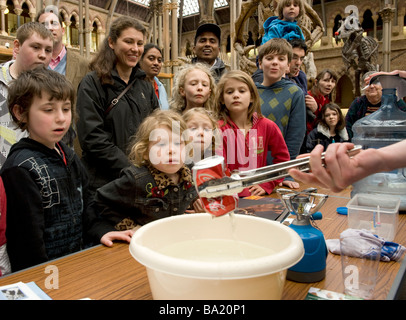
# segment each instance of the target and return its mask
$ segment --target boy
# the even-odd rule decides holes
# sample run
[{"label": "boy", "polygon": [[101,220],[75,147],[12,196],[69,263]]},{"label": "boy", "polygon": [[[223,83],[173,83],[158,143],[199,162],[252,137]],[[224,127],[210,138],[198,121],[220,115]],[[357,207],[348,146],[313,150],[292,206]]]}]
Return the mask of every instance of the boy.
[{"label": "boy", "polygon": [[18,28],[16,38],[14,41],[14,50],[16,54],[16,59],[0,65],[1,70],[0,75],[0,169],[5,161],[9,152],[11,146],[25,136],[25,133],[16,128],[10,117],[7,105],[8,85],[11,80],[17,78],[21,72],[43,66],[47,67],[51,60],[53,47],[53,38],[52,33],[41,24],[34,22],[30,22],[22,25]]},{"label": "boy", "polygon": [[89,220],[86,214],[87,201],[87,174],[77,155],[68,147],[60,141],[69,128],[74,114],[72,103],[74,99],[74,90],[71,84],[63,75],[45,68],[38,68],[21,73],[10,85],[8,102],[10,115],[19,128],[28,132],[30,138],[23,138],[11,147],[9,155],[0,172],[7,195],[7,224],[6,228],[7,250],[13,272],[80,250],[83,245],[84,236]]},{"label": "boy", "polygon": [[[52,58],[49,64],[48,68],[58,72],[66,76],[68,80],[72,83],[75,90],[77,89],[80,82],[89,70],[89,63],[87,59],[74,52],[71,48],[67,48],[64,44],[62,40],[65,30],[63,26],[62,18],[55,6],[48,6],[37,14],[36,21],[42,24],[53,33],[54,43]],[[81,155],[81,151],[80,146],[76,138],[77,136],[74,122],[62,141],[74,148],[77,154]],[[74,141],[77,142],[74,147]],[[75,101],[73,105],[77,105]]]},{"label": "boy", "polygon": [[[285,73],[289,71],[289,67],[292,57],[292,46],[284,39],[276,38],[270,40],[259,49],[259,66],[263,71],[264,78],[262,84],[256,83],[257,88],[261,99],[261,110],[263,115],[273,121],[279,126],[289,151],[290,159],[295,159],[299,153],[306,131],[306,118],[305,101],[303,92],[298,86],[288,79],[284,78]],[[269,159],[268,164],[273,163]]]}]

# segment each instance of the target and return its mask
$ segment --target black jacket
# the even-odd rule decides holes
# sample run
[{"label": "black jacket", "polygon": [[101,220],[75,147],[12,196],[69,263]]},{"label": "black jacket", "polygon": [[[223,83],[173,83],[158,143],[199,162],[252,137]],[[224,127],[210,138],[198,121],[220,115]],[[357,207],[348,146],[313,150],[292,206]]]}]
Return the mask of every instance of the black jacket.
[{"label": "black jacket", "polygon": [[144,118],[148,116],[154,109],[159,108],[159,104],[152,85],[144,79],[146,74],[136,66],[130,77],[129,84],[133,79],[137,80],[106,116],[105,112],[113,99],[117,98],[127,85],[119,76],[116,70],[111,72],[115,85],[102,85],[95,71],[88,73],[81,82],[78,89],[77,106],[79,118],[77,126],[79,140],[82,150],[82,159],[88,171],[90,187],[93,192],[99,187],[119,177],[120,170],[130,165],[127,157],[131,140]]},{"label": "black jacket", "polygon": [[181,176],[179,183],[176,185],[171,182],[164,173],[158,171],[148,166],[137,167],[132,165],[122,170],[120,177],[109,183],[97,190],[96,196],[92,207],[99,215],[89,232],[95,241],[99,241],[104,234],[111,231],[124,230],[130,229],[138,225],[144,225],[152,221],[171,216],[176,215],[184,214],[186,210],[197,197],[197,193],[192,181],[191,169],[186,165],[180,170]]},{"label": "black jacket", "polygon": [[22,269],[78,251],[84,247],[84,243],[88,240],[86,233],[94,217],[89,216],[87,210],[88,200],[87,185],[88,181],[85,169],[77,155],[63,143],[59,143],[65,155],[66,165],[57,151],[29,138],[24,138],[12,146],[8,157],[2,168],[1,172],[7,197],[7,224],[6,228],[7,248],[13,272]]}]

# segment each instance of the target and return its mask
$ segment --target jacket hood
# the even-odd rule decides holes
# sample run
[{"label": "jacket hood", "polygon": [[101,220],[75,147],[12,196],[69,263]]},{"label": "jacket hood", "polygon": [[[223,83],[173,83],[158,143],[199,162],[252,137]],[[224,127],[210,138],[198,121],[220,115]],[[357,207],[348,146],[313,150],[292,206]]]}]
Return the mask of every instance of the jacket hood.
[{"label": "jacket hood", "polygon": [[8,85],[8,83],[12,80],[5,77],[7,77],[7,73],[10,67],[10,65],[14,63],[14,60],[10,60],[10,61],[4,63],[0,65],[1,68],[0,73],[0,82],[4,83],[7,87]]},{"label": "jacket hood", "polygon": [[[321,123],[318,123],[317,128],[318,132],[322,133],[325,136],[329,138],[331,137],[331,135],[328,128],[326,128],[326,126]],[[349,140],[349,137],[346,129],[345,127],[339,131],[338,134],[340,136],[342,140],[347,141]]]},{"label": "jacket hood", "polygon": [[[41,143],[38,142],[29,138],[23,138],[19,140],[19,142],[14,144],[11,148],[8,157],[11,157],[13,153],[14,153],[22,149],[38,150],[39,151],[43,152],[45,154],[50,154],[48,155],[53,156],[57,155],[57,152],[53,149],[51,149],[47,147]],[[71,149],[64,144],[63,142],[59,142],[59,144],[63,150],[68,161],[72,158],[73,152],[74,151],[70,152]]]},{"label": "jacket hood", "polygon": [[295,85],[291,80],[284,78],[280,79],[282,80],[276,82],[273,84],[269,86],[265,86],[259,83],[256,83],[258,89],[265,89],[263,90],[278,88],[283,88],[289,86]]},{"label": "jacket hood", "polygon": [[278,16],[272,16],[270,17],[264,22],[263,27],[264,29],[268,28],[271,24],[273,22],[276,20],[278,20]]}]

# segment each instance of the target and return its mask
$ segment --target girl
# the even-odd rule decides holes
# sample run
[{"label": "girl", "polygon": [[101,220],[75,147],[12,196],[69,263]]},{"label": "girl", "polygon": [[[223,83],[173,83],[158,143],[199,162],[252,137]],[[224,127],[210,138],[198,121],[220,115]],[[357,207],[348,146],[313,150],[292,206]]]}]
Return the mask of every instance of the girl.
[{"label": "girl", "polygon": [[100,218],[92,227],[90,233],[107,246],[112,246],[112,240],[130,241],[133,228],[161,218],[182,214],[197,197],[197,193],[193,186],[191,171],[184,163],[185,153],[185,142],[183,137],[186,126],[181,116],[176,112],[169,110],[157,110],[147,117],[140,126],[135,138],[135,143],[132,147],[129,156],[132,165],[124,169],[119,178],[98,189],[96,194],[94,208],[96,212],[100,213]]},{"label": "girl", "polygon": [[157,77],[161,70],[162,66],[162,52],[160,48],[156,44],[150,43],[144,46],[144,52],[139,63],[141,68],[145,71],[146,75],[146,80],[150,82],[153,86],[159,102],[161,109],[165,110],[169,109],[168,100],[166,90],[164,86]]},{"label": "girl", "polygon": [[174,82],[174,86],[172,90],[172,98],[170,102],[170,108],[181,113],[196,107],[202,107],[210,110],[213,108],[214,104],[215,81],[210,70],[206,65],[199,63],[194,63],[196,64],[187,65],[177,73]]},{"label": "girl", "polygon": [[325,151],[329,144],[337,142],[345,142],[349,141],[349,137],[346,129],[344,117],[339,106],[333,103],[329,103],[322,108],[321,115],[317,127],[311,131],[307,137],[306,144],[306,149],[307,153],[311,152],[317,144],[323,145]]},{"label": "girl", "polygon": [[279,16],[273,16],[267,19],[264,23],[263,27],[265,33],[262,40],[262,45],[268,41],[273,38],[283,38],[289,41],[289,40],[298,39],[305,40],[303,33],[301,29],[297,24],[297,19],[304,15],[305,11],[303,0],[279,0],[276,10]]},{"label": "girl", "polygon": [[328,69],[324,69],[317,75],[313,87],[307,93],[314,98],[315,102],[311,105],[306,105],[308,109],[307,110],[307,134],[316,127],[318,121],[318,117],[320,113],[323,106],[331,102],[331,96],[332,92],[335,87],[337,82],[337,78],[336,74],[332,71]]},{"label": "girl", "polygon": [[[183,114],[183,118],[185,121],[188,129],[187,132],[187,141],[191,141],[191,151],[192,149],[191,161],[195,162],[214,155],[216,150],[216,146],[218,146],[220,137],[217,127],[217,120],[210,111],[204,108],[194,108],[187,111]],[[186,152],[187,156],[190,153]]]},{"label": "girl", "polygon": [[[243,171],[262,167],[266,165],[268,149],[272,153],[273,163],[278,163],[290,160],[289,153],[285,142],[280,130],[276,124],[270,120],[262,116],[261,112],[259,96],[253,81],[245,72],[237,70],[229,72],[222,77],[219,82],[216,97],[216,110],[219,117],[219,127],[223,134],[223,155],[225,159],[225,163],[230,171],[234,170]],[[282,182],[282,179],[277,180],[257,185],[245,189],[238,195],[241,197],[270,194],[278,183]]]}]

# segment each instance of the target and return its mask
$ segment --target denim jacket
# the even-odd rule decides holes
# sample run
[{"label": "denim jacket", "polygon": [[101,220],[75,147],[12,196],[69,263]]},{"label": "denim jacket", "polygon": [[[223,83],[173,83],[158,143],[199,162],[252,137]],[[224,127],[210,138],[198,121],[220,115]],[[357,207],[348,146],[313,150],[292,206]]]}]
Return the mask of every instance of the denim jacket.
[{"label": "denim jacket", "polygon": [[191,172],[188,166],[184,166],[180,170],[181,177],[177,185],[173,184],[164,173],[158,171],[150,166],[137,167],[133,165],[123,169],[119,178],[98,189],[96,193],[94,208],[99,217],[91,229],[91,235],[99,240],[106,232],[131,229],[137,225],[143,225],[155,220],[175,215],[183,214],[190,205],[197,197],[196,189],[193,187]]}]

